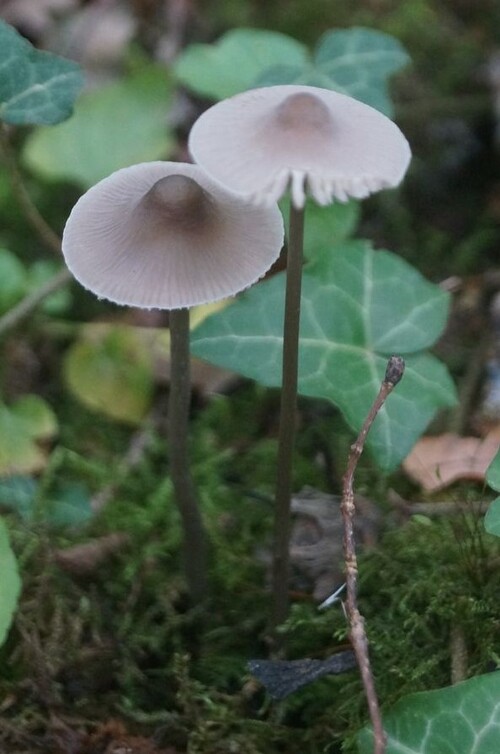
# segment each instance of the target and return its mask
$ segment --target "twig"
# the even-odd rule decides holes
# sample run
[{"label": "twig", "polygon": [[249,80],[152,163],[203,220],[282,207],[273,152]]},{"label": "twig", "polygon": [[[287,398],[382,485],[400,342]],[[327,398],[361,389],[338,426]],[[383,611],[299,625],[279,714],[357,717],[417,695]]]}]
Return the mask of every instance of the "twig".
[{"label": "twig", "polygon": [[350,627],[350,636],[360,671],[367,701],[374,734],[374,754],[384,754],[386,741],[368,653],[368,643],[364,626],[364,620],[359,611],[357,604],[357,575],[358,571],[355,545],[353,519],[355,511],[353,479],[358,462],[363,450],[367,435],[373,422],[388,396],[403,376],[404,362],[401,357],[392,356],[388,362],[384,381],[355,442],[351,447],[346,473],[343,478],[343,490],[341,506],[344,526],[344,554],[346,574],[346,612]]},{"label": "twig", "polygon": [[47,223],[34,204],[25,186],[8,138],[6,127],[2,124],[0,127],[0,147],[9,176],[13,192],[19,203],[27,220],[31,225],[43,243],[59,256],[61,255],[61,242],[58,236]]},{"label": "twig", "polygon": [[63,269],[45,283],[24,298],[4,315],[0,319],[0,336],[17,325],[23,318],[27,316],[46,298],[69,282],[72,278],[70,273],[67,269]]}]

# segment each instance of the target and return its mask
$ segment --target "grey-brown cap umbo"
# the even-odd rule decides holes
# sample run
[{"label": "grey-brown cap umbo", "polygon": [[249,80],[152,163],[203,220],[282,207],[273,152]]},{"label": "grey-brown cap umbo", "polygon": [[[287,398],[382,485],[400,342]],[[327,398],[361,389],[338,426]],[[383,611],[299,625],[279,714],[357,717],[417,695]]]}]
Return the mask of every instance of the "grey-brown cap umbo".
[{"label": "grey-brown cap umbo", "polygon": [[73,209],[64,230],[62,246],[66,264],[76,279],[85,287],[99,296],[119,304],[148,308],[171,309],[184,308],[217,300],[232,295],[249,286],[263,276],[279,255],[283,240],[283,220],[276,205],[266,208],[251,205],[213,180],[198,166],[184,163],[153,162],[136,165],[117,171],[97,184],[81,197]]},{"label": "grey-brown cap umbo", "polygon": [[378,190],[398,185],[406,171],[411,157],[409,145],[399,128],[388,118],[373,108],[343,94],[316,87],[293,85],[280,85],[250,90],[220,102],[205,111],[195,123],[189,136],[189,149],[195,161],[222,184],[258,203],[273,204],[290,187],[294,206],[304,206],[306,193],[310,193],[317,203],[325,205],[335,200],[345,201],[350,197],[361,199]]}]

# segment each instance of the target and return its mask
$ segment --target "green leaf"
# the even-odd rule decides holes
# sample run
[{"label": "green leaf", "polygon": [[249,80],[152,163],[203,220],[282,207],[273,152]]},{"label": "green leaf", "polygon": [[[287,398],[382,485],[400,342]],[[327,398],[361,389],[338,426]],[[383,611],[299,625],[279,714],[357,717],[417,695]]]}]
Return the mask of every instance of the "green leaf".
[{"label": "green leaf", "polygon": [[[307,259],[313,260],[321,255],[325,249],[348,239],[355,231],[359,222],[361,211],[359,202],[350,201],[345,203],[336,202],[324,207],[311,202],[307,205],[307,220],[305,224],[304,249]],[[280,203],[280,208],[284,217],[285,227],[289,226],[289,200]]]},{"label": "green leaf", "polygon": [[141,162],[168,157],[174,145],[174,138],[166,122],[170,104],[171,86],[163,68],[151,66],[136,73],[125,80],[84,94],[80,99],[73,118],[67,122],[51,129],[38,128],[27,140],[23,154],[24,161],[33,170],[48,179],[73,181],[82,187],[87,188],[117,169]]},{"label": "green leaf", "polygon": [[500,492],[500,452],[498,452],[491,462],[486,472],[486,483],[496,491]]},{"label": "green leaf", "polygon": [[49,502],[46,509],[43,512],[45,520],[54,527],[80,527],[87,523],[93,516],[93,512],[90,502],[90,495],[87,487],[83,484],[76,482],[61,485]]},{"label": "green leaf", "polygon": [[[29,268],[27,272],[27,287],[29,291],[34,291],[43,285],[55,276],[62,269],[60,265],[50,260],[40,260],[33,263]],[[58,315],[64,312],[69,308],[72,298],[68,285],[58,290],[45,298],[40,307],[43,312],[52,315]]]},{"label": "green leaf", "polygon": [[46,465],[46,454],[36,442],[49,439],[57,432],[57,421],[50,407],[39,396],[29,395],[21,398],[9,408],[0,402],[0,474],[5,475],[23,474],[39,471]]},{"label": "green leaf", "polygon": [[[394,353],[406,356],[406,374],[376,419],[367,443],[380,466],[386,469],[394,468],[406,455],[440,406],[452,405],[455,400],[454,386],[445,367],[433,357],[422,350],[433,344],[443,330],[447,316],[449,297],[440,288],[428,282],[412,267],[391,253],[373,250],[367,242],[351,241],[335,247],[309,265],[303,275],[299,380],[299,391],[304,395],[325,398],[336,404],[354,429],[359,430],[384,376],[388,356]],[[279,386],[281,381],[282,337],[284,302],[284,274],[279,274],[251,289],[233,305],[206,320],[192,335],[192,349],[194,354],[220,366],[237,371],[267,386]]]},{"label": "green leaf", "polygon": [[70,116],[74,102],[83,84],[83,76],[79,66],[75,63],[47,52],[37,50],[13,28],[0,20],[0,49],[2,53],[0,64],[0,119],[10,124],[53,124],[61,122]]},{"label": "green leaf", "polygon": [[[496,498],[490,505],[484,519],[484,526],[486,531],[491,534],[500,537],[500,498]],[[488,467],[486,474],[486,483],[495,490],[500,492],[500,452],[498,452]]]},{"label": "green leaf", "polygon": [[0,481],[0,506],[17,513],[23,520],[27,521],[31,518],[37,489],[37,484],[33,478],[28,476],[11,476]]},{"label": "green leaf", "polygon": [[0,247],[0,312],[5,312],[20,300],[23,296],[26,290],[27,284],[27,273],[26,269],[19,259],[12,253],[6,249]]},{"label": "green leaf", "polygon": [[496,498],[490,505],[485,515],[484,522],[485,531],[500,538],[500,498]]},{"label": "green leaf", "polygon": [[174,73],[179,81],[194,92],[211,99],[223,99],[252,87],[265,70],[277,65],[304,66],[307,58],[307,50],[303,45],[291,38],[277,32],[249,29],[236,29],[223,35],[216,44],[192,44],[178,58],[174,67]]},{"label": "green leaf", "polygon": [[24,430],[29,437],[39,440],[47,440],[52,438],[57,432],[57,420],[53,411],[43,399],[36,395],[25,395],[16,401],[11,408],[11,412],[17,419],[20,426],[24,426]]},{"label": "green leaf", "polygon": [[114,419],[133,424],[139,424],[150,407],[153,385],[151,356],[140,333],[130,327],[122,326],[92,325],[84,329],[81,339],[74,343],[67,352],[64,364],[64,373],[68,386],[80,401],[90,408]]},{"label": "green leaf", "polygon": [[312,60],[308,65],[280,65],[264,73],[254,85],[265,86],[280,84],[300,84],[320,87],[337,91],[353,97],[369,105],[390,116],[392,112],[392,105],[388,94],[387,81],[390,76],[409,62],[409,57],[400,43],[390,35],[370,29],[359,27],[344,30],[328,31],[320,40]]},{"label": "green leaf", "polygon": [[0,646],[4,643],[16,609],[21,587],[21,582],[18,571],[17,562],[10,546],[7,529],[2,519],[0,519],[0,572],[1,576],[0,581]]},{"label": "green leaf", "polygon": [[[489,674],[473,678],[448,688],[412,694],[400,700],[384,717],[383,723],[387,738],[386,754],[472,754],[491,754],[500,751],[500,672],[496,671]],[[370,728],[365,728],[357,735],[359,754],[373,754],[373,736]]]},{"label": "green leaf", "polygon": [[38,493],[38,483],[30,476],[12,476],[0,481],[0,506],[18,514],[25,522],[41,521],[53,527],[79,527],[87,523],[93,516],[88,488],[84,484],[72,482],[60,483],[48,497],[42,506],[37,499]]}]

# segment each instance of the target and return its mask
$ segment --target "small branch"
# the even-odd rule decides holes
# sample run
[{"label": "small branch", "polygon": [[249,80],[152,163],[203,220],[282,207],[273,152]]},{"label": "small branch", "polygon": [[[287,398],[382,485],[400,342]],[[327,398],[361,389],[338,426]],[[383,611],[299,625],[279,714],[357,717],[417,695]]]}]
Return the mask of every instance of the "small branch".
[{"label": "small branch", "polygon": [[175,500],[181,516],[184,536],[184,561],[189,590],[194,604],[198,604],[207,597],[207,541],[199,506],[198,498],[190,471],[188,441],[188,423],[191,392],[189,338],[189,309],[170,310],[169,317],[171,343],[170,347],[171,367],[168,423],[170,470],[174,491]]},{"label": "small branch", "polygon": [[290,221],[287,260],[285,310],[283,343],[282,382],[281,398],[274,522],[273,571],[273,604],[272,624],[275,628],[286,619],[288,610],[289,541],[290,531],[290,516],[292,481],[292,465],[296,426],[299,339],[304,223],[304,209],[296,209],[292,204],[290,210]]},{"label": "small branch", "polygon": [[23,299],[16,305],[0,318],[0,337],[19,323],[23,319],[31,313],[43,300],[72,280],[72,277],[68,269],[62,269],[61,271]]},{"label": "small branch", "polygon": [[389,359],[384,381],[355,442],[351,447],[346,473],[343,478],[343,490],[341,508],[344,525],[344,552],[346,575],[346,612],[350,627],[350,636],[356,656],[362,679],[374,733],[374,754],[384,754],[386,743],[374,681],[369,658],[368,643],[364,626],[364,620],[359,611],[357,604],[357,575],[358,571],[355,545],[353,520],[355,512],[353,479],[358,462],[364,448],[366,438],[373,422],[388,396],[403,376],[404,362],[401,357],[394,356]]},{"label": "small branch", "polygon": [[61,242],[58,236],[47,223],[34,204],[25,186],[9,141],[5,125],[0,125],[0,147],[9,176],[13,192],[20,205],[26,219],[33,228],[42,242],[55,253],[59,256],[61,255]]}]

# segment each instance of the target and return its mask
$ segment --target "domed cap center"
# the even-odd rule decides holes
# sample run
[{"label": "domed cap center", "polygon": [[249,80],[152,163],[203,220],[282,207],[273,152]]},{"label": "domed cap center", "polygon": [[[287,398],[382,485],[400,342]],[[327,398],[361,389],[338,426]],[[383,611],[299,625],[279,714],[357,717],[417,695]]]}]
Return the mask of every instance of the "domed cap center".
[{"label": "domed cap center", "polygon": [[305,92],[299,92],[289,96],[281,102],[276,111],[276,120],[280,127],[285,130],[317,130],[321,132],[328,131],[331,125],[331,115],[328,108],[321,99],[312,94]]},{"label": "domed cap center", "polygon": [[142,207],[148,212],[155,212],[156,220],[169,226],[184,230],[200,230],[208,224],[215,211],[214,202],[208,193],[192,178],[178,174],[173,174],[160,179],[151,187],[141,202]]}]

